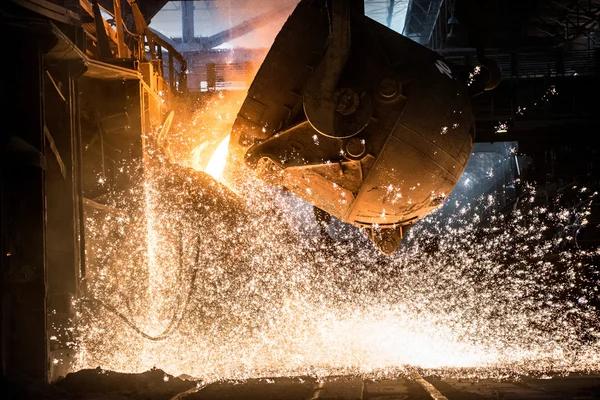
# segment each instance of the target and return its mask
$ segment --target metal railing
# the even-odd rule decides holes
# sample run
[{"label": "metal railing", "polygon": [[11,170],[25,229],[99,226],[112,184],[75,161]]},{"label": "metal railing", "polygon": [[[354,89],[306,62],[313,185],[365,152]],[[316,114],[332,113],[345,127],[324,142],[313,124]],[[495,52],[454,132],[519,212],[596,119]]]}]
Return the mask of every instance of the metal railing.
[{"label": "metal railing", "polygon": [[[600,48],[591,50],[551,51],[510,53],[494,53],[490,51],[487,57],[497,61],[502,70],[502,79],[517,78],[521,79],[562,76],[598,76],[600,71]],[[474,51],[465,51],[461,54],[457,52],[442,53],[445,59],[458,65],[478,65],[477,59]]]},{"label": "metal railing", "polygon": [[[82,12],[87,14],[87,20],[92,22],[86,22],[82,23],[86,35],[93,41],[98,52],[95,56],[102,61],[110,63],[117,63],[125,60],[132,59],[142,63],[149,62],[155,66],[154,70],[158,73],[161,78],[166,80],[171,93],[182,93],[187,91],[187,61],[171,44],[153,32],[148,26],[135,0],[127,0],[134,15],[135,27],[135,32],[130,31],[121,16],[121,4],[119,0],[114,1],[114,9],[111,11],[90,0],[79,0]],[[112,18],[108,20],[101,16],[101,12]],[[175,60],[180,65],[176,68]],[[166,68],[169,74],[165,74]]]}]

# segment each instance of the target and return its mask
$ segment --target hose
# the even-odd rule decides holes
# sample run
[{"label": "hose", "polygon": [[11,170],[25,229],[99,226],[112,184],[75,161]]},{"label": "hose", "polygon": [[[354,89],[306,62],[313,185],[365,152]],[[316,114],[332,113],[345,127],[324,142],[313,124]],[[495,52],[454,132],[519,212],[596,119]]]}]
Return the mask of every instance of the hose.
[{"label": "hose", "polygon": [[[96,298],[90,297],[80,299],[81,302],[103,307],[123,321],[128,326],[137,333],[146,339],[153,341],[161,341],[167,339],[180,325],[184,317],[192,295],[195,291],[197,278],[199,270],[200,242],[200,237],[198,234],[197,239],[197,246],[195,260],[188,292],[182,307],[177,310],[173,315],[170,322],[163,332],[158,335],[151,335],[145,332],[134,324],[127,316],[122,313],[115,307],[103,301]],[[180,255],[180,264],[184,263]]]}]

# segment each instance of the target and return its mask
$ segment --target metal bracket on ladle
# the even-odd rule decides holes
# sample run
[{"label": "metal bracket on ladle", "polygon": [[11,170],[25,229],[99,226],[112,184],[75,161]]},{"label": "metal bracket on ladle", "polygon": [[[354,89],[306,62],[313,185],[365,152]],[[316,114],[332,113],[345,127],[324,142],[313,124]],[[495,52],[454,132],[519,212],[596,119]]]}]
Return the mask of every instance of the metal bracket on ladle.
[{"label": "metal bracket on ladle", "polygon": [[354,136],[366,127],[371,118],[373,111],[370,97],[357,92],[351,88],[337,86],[350,53],[352,22],[364,19],[364,6],[361,0],[332,0],[332,18],[331,29],[327,48],[323,58],[306,83],[303,99],[304,112],[311,125],[316,131],[325,136],[335,138],[346,138]]}]

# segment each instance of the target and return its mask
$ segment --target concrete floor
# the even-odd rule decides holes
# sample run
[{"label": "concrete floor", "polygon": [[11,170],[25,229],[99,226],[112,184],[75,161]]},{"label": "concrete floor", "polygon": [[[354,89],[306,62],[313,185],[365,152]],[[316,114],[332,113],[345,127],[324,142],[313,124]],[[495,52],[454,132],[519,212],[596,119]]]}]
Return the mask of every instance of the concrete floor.
[{"label": "concrete floor", "polygon": [[97,369],[79,371],[54,384],[25,381],[2,382],[1,391],[2,399],[39,400],[43,399],[90,400],[106,399],[111,400],[218,400],[222,399],[279,400],[425,400],[429,399],[444,400],[481,400],[492,399],[515,400],[529,399],[542,400],[585,400],[600,399],[600,374],[571,374],[567,376],[546,376],[542,378],[523,377],[502,381],[490,379],[477,380],[463,379],[451,379],[428,376],[423,380],[419,377],[372,380],[349,376],[329,377],[319,380],[312,377],[267,378],[242,381],[223,381],[204,386],[200,383],[170,376],[158,369],[139,374],[125,374]]}]

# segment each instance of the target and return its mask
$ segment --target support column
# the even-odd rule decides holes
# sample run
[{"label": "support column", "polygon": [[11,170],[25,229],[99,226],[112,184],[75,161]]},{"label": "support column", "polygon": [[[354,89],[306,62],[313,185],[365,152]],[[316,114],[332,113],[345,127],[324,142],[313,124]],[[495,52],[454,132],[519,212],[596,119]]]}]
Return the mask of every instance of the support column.
[{"label": "support column", "polygon": [[189,43],[193,42],[194,38],[194,1],[181,1],[182,19],[182,43]]},{"label": "support column", "polygon": [[395,0],[388,0],[388,8],[387,13],[386,24],[388,28],[391,28],[391,26],[393,18],[394,8],[395,4]]},{"label": "support column", "polygon": [[[53,146],[46,146],[47,161],[48,167],[46,175],[47,235],[48,328],[51,367],[50,372],[50,381],[54,381],[70,372],[73,355],[68,343],[74,340],[70,329],[74,311],[71,303],[77,296],[83,258],[80,245],[83,238],[82,226],[80,185],[78,184],[80,163],[78,155],[80,139],[77,113],[79,93],[76,89],[76,80],[83,71],[83,64],[73,61],[60,63],[54,68],[49,68],[46,73],[46,100],[45,104],[47,135],[51,135]],[[60,88],[49,82],[51,76],[60,83]]]},{"label": "support column", "polygon": [[[44,88],[42,83],[43,63],[42,40],[19,30],[20,40],[10,41],[6,53],[11,54],[12,76],[3,80],[2,108],[5,113],[5,120],[16,121],[2,132],[2,159],[0,163],[2,238],[1,244],[2,310],[1,328],[2,332],[2,377],[13,377],[24,376],[29,378],[47,380],[48,369],[48,353],[46,325],[45,210],[45,176],[46,160],[44,154],[43,111]],[[2,33],[15,32],[9,29],[1,29]]]}]

